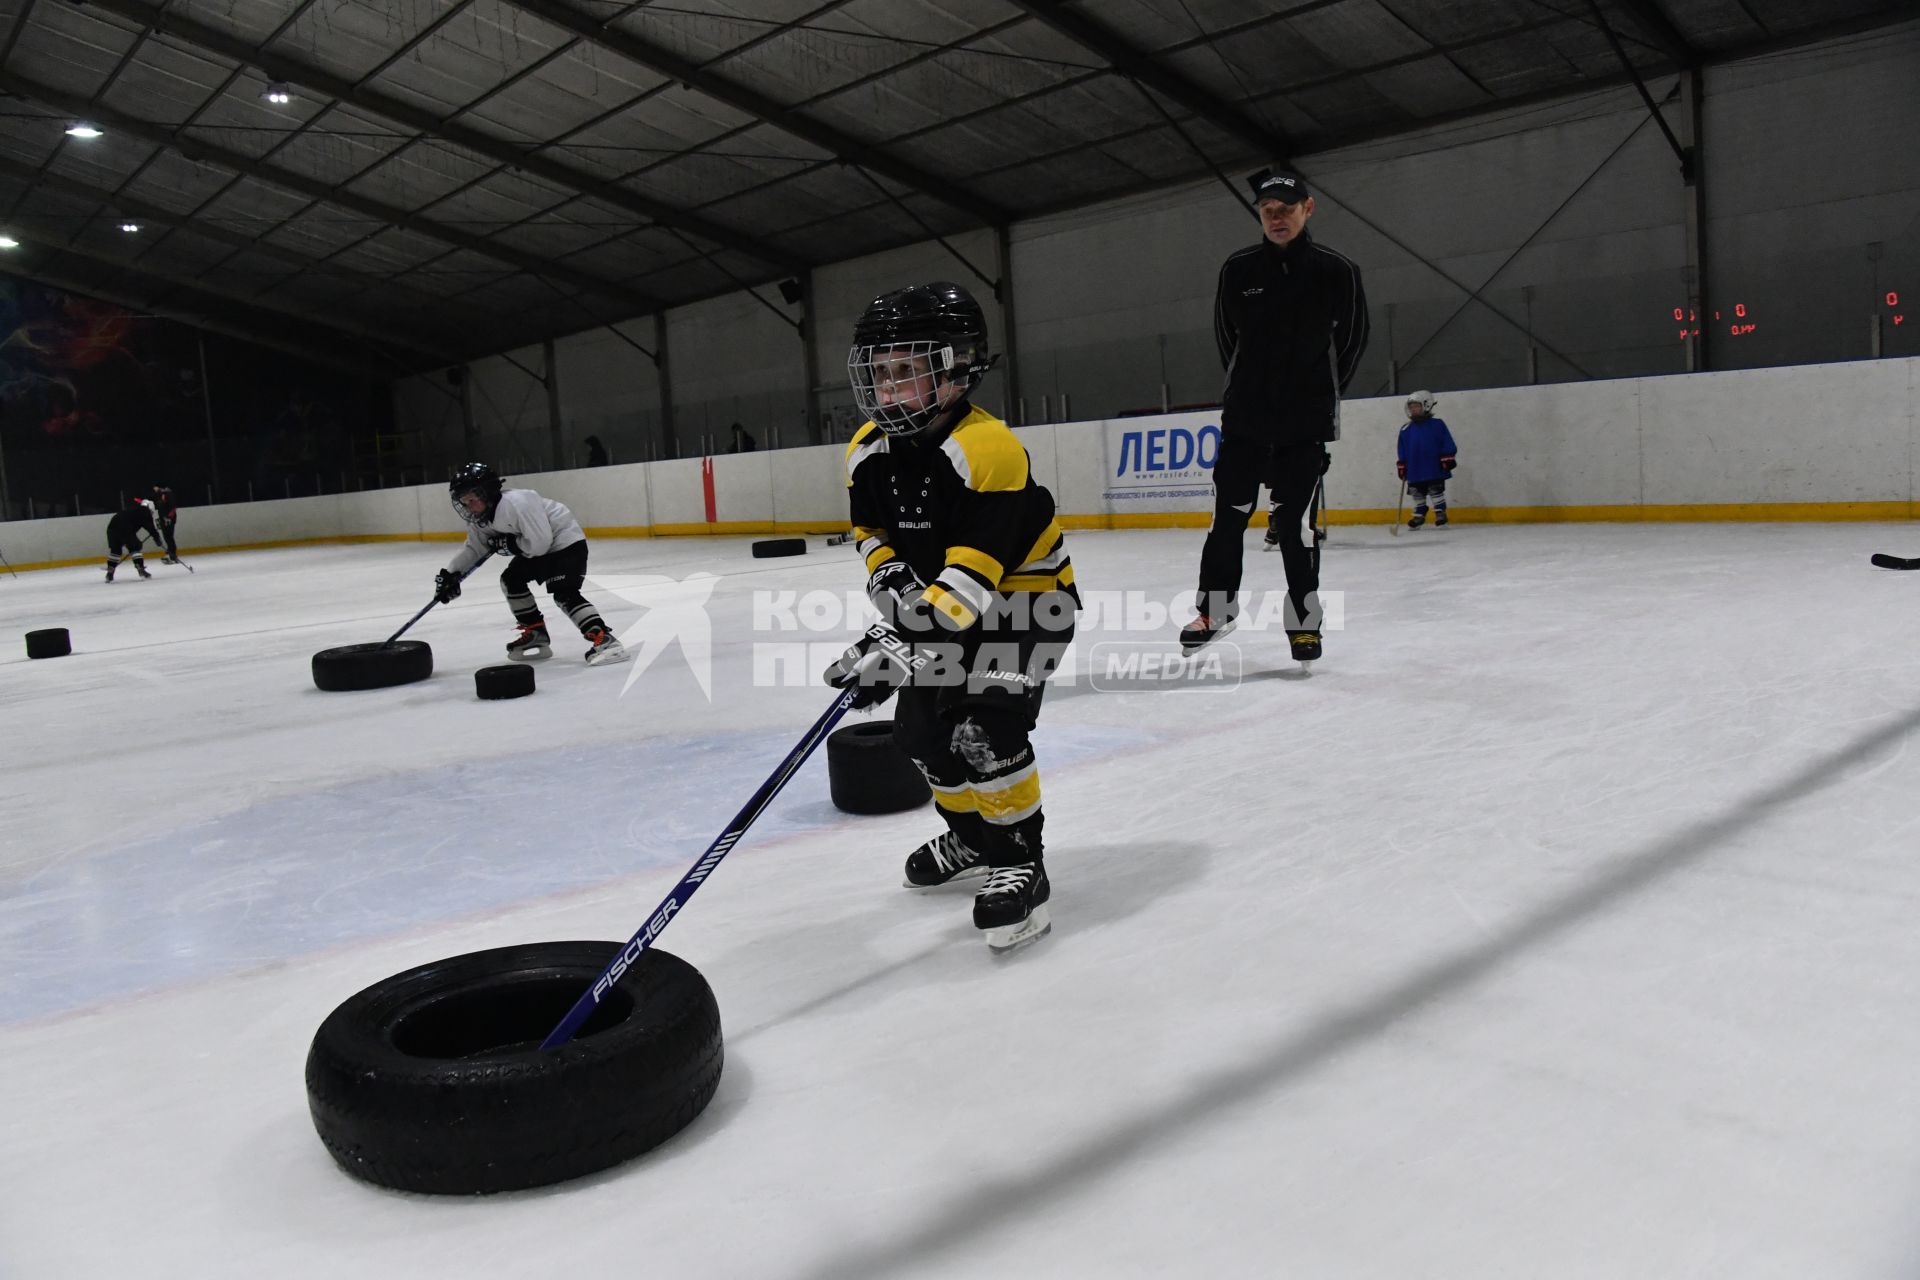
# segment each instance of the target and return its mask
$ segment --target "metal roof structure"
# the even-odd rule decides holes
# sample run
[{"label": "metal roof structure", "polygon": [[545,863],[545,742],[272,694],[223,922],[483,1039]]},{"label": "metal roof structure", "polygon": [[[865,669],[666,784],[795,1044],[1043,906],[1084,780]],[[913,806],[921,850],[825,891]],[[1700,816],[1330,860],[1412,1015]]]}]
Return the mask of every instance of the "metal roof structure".
[{"label": "metal roof structure", "polygon": [[[1908,0],[1098,0],[5,0],[0,14],[0,229],[22,241],[0,270],[341,361],[375,352],[397,370],[449,363],[770,281],[894,246],[1061,209],[1627,79],[1653,75],[1912,17]],[[102,130],[90,140],[67,135],[77,121]]]}]

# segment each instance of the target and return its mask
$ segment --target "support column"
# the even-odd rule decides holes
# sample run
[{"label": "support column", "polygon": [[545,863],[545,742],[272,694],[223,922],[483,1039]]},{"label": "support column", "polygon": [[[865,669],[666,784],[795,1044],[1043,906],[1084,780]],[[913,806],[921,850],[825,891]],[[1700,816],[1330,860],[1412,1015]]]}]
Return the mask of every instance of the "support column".
[{"label": "support column", "polygon": [[565,445],[561,414],[560,393],[554,341],[549,338],[543,341],[544,374],[543,383],[545,388],[549,421],[549,433],[553,470],[567,469],[569,464],[565,454]]},{"label": "support column", "polygon": [[463,443],[466,459],[470,461],[478,458],[480,453],[480,439],[474,417],[472,394],[472,373],[470,364],[464,363],[456,367],[462,419]]},{"label": "support column", "polygon": [[800,331],[803,349],[805,402],[805,440],[812,445],[825,442],[820,409],[819,388],[817,315],[814,300],[814,277],[812,268],[800,272],[802,316]]},{"label": "support column", "polygon": [[203,406],[203,414],[207,432],[208,464],[208,483],[217,493],[218,487],[218,459],[214,420],[211,402],[211,387],[205,348],[204,331],[196,330],[196,338],[201,381],[201,391]]},{"label": "support column", "polygon": [[669,354],[667,318],[665,311],[655,313],[656,368],[658,380],[661,435],[661,458],[678,457],[678,443],[674,416]]},{"label": "support column", "polygon": [[1682,74],[1683,115],[1688,137],[1682,170],[1685,203],[1687,308],[1690,315],[1697,316],[1698,337],[1690,341],[1690,372],[1714,370],[1719,324],[1712,310],[1711,265],[1705,184],[1705,165],[1703,139],[1704,75],[1697,66]]},{"label": "support column", "polygon": [[1016,416],[1022,397],[1016,341],[1015,300],[1009,225],[1002,222],[994,228],[996,255],[994,294],[1000,305],[1002,328],[998,341],[1005,381],[1005,399],[1001,416],[1007,422],[1017,425]]}]

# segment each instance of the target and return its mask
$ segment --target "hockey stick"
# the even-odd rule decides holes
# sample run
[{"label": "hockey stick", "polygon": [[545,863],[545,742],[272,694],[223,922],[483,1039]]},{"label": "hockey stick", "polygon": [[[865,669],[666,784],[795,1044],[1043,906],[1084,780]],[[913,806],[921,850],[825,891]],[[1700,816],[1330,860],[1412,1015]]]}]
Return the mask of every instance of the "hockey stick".
[{"label": "hockey stick", "polygon": [[[382,644],[382,648],[394,643],[434,607],[441,602],[437,595]],[[476,571],[494,555],[494,551],[490,550],[460,575],[459,581],[463,582]]]},{"label": "hockey stick", "polygon": [[1871,556],[1871,564],[1878,567],[1902,570],[1909,570],[1920,569],[1920,558],[1902,558],[1882,553],[1876,553]]},{"label": "hockey stick", "polygon": [[671,919],[681,909],[851,706],[857,690],[849,689],[837,694],[833,703],[798,742],[651,915],[542,1042],[542,1049],[556,1048],[568,1042],[640,954],[652,946]]},{"label": "hockey stick", "polygon": [[17,573],[6,559],[3,553],[0,553],[0,563],[5,565],[10,575],[17,578]]},{"label": "hockey stick", "polygon": [[[167,548],[163,542],[157,540],[153,542],[154,548],[163,552],[162,563],[173,563],[188,568],[190,574],[195,572],[194,568]],[[145,535],[140,531],[136,531],[137,536],[144,539]]]},{"label": "hockey stick", "polygon": [[1397,537],[1401,530],[1401,513],[1404,507],[1407,490],[1407,482],[1403,479],[1402,486],[1396,504],[1396,509],[1393,523],[1390,527],[1390,535]]}]

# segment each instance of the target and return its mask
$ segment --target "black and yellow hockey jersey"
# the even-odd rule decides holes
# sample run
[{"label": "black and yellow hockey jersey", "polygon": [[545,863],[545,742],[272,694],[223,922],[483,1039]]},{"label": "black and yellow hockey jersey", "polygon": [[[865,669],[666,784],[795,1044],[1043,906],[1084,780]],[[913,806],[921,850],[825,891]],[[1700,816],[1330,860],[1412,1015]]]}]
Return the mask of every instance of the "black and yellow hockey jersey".
[{"label": "black and yellow hockey jersey", "polygon": [[1078,599],[1052,492],[1033,480],[1027,453],[1006,423],[974,406],[953,428],[930,437],[892,438],[869,421],[856,433],[847,452],[847,470],[853,533],[870,574],[891,559],[904,559],[927,585],[926,599],[956,630],[970,626],[987,611],[996,593],[1066,591]]}]

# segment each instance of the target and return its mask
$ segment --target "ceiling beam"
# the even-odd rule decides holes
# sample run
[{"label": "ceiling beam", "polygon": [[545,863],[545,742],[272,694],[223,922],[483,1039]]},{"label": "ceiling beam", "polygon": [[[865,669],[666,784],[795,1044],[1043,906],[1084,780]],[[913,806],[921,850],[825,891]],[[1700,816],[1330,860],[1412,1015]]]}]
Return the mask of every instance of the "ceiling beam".
[{"label": "ceiling beam", "polygon": [[1614,0],[1647,35],[1651,41],[1671,58],[1679,68],[1688,69],[1703,65],[1703,57],[1671,20],[1658,0]]},{"label": "ceiling beam", "polygon": [[[238,319],[230,308],[198,308],[190,303],[164,303],[117,285],[102,286],[62,268],[61,256],[86,259],[92,256],[62,245],[39,246],[45,254],[32,253],[32,241],[23,241],[22,248],[9,253],[0,263],[0,273],[73,294],[85,296],[151,316],[180,323],[361,375],[378,363],[374,352],[359,343],[346,350],[277,331],[281,317],[273,314],[270,327],[263,327],[260,316]],[[386,362],[410,373],[436,367],[418,352],[412,364],[391,353],[406,350],[383,342]],[[142,267],[133,273],[161,279]],[[203,287],[188,281],[188,287],[199,292]]]},{"label": "ceiling beam", "polygon": [[523,271],[617,300],[639,315],[660,309],[662,303],[650,296],[496,242],[330,186],[325,183],[198,139],[175,138],[167,126],[144,121],[103,105],[95,105],[8,72],[0,71],[0,89],[77,119],[87,119],[157,146],[172,148],[192,161],[211,163],[311,199],[317,199],[396,228],[409,230],[491,258]]},{"label": "ceiling beam", "polygon": [[447,121],[434,113],[290,58],[257,48],[242,39],[188,17],[131,0],[88,0],[88,6],[146,26],[208,54],[257,68],[270,79],[307,89],[425,135],[433,136],[566,189],[782,267],[796,269],[805,265],[755,238],[691,212],[682,210],[543,156],[535,149],[520,147],[471,126]]},{"label": "ceiling beam", "polygon": [[[96,212],[113,211],[127,214],[141,222],[186,231],[209,240],[283,261],[302,270],[313,271],[318,264],[313,258],[268,240],[252,238],[205,220],[199,220],[131,196],[93,186],[56,173],[40,173],[33,168],[0,155],[0,178],[10,178],[26,185],[98,204]],[[318,273],[357,282],[368,288],[390,286],[396,283],[387,277],[343,267],[331,267]],[[399,285],[428,305],[449,306],[449,298],[409,284]]]},{"label": "ceiling beam", "polygon": [[1285,162],[1293,157],[1294,143],[1285,135],[1256,123],[1223,100],[1174,71],[1159,64],[1106,27],[1066,7],[1062,0],[1012,0],[1013,4],[1063,36],[1107,61],[1115,71],[1158,93],[1194,115],[1224,131],[1264,158]]},{"label": "ceiling beam", "polygon": [[[165,285],[253,311],[284,317],[306,327],[329,331],[386,349],[445,364],[459,360],[447,351],[395,335],[389,331],[344,320],[318,318],[298,303],[281,303],[254,297],[223,285],[145,265],[135,264],[130,257],[110,253],[90,245],[59,242],[51,236],[41,240],[30,228],[14,233],[23,244],[36,246],[38,252],[56,251],[102,263]],[[3,270],[13,259],[10,255],[0,266]]]},{"label": "ceiling beam", "polygon": [[891,156],[745,86],[704,69],[699,63],[557,0],[505,0],[509,5],[622,57],[650,69],[870,172],[931,196],[992,226],[1011,220],[1010,211],[968,192],[962,184]]}]

